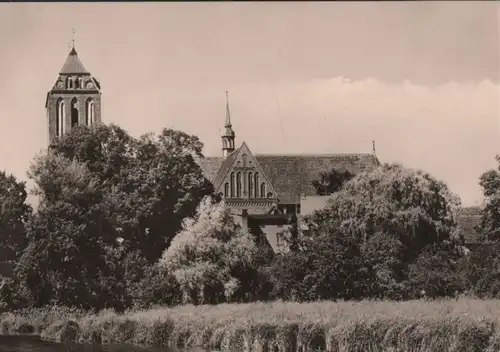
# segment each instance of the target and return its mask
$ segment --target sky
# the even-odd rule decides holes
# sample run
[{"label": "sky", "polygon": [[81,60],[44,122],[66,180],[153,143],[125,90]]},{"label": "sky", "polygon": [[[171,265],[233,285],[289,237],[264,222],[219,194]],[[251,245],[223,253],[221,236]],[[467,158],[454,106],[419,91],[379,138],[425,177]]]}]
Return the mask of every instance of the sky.
[{"label": "sky", "polygon": [[165,127],[178,129],[198,136],[205,145],[204,155],[221,156],[221,138],[225,115],[225,90],[229,91],[229,101],[237,146],[246,141],[253,153],[370,153],[375,139],[377,155],[381,162],[398,162],[408,167],[424,170],[447,183],[451,190],[460,196],[464,205],[475,205],[483,200],[478,178],[484,171],[496,167],[495,155],[500,153],[500,5],[494,2],[272,2],[84,3],[0,3],[0,168],[24,180],[28,180],[26,172],[34,156],[47,146],[47,119],[44,105],[47,91],[51,88],[70,50],[74,27],[76,49],[83,64],[102,84],[102,122],[118,124],[135,137],[148,132],[159,132]]}]

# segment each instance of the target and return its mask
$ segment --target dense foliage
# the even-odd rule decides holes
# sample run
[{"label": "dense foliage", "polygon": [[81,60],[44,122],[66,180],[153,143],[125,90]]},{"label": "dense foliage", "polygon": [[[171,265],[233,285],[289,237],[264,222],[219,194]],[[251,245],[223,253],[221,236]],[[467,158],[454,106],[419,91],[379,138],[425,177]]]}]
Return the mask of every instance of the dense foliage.
[{"label": "dense foliage", "polygon": [[355,175],[346,170],[334,170],[321,174],[313,184],[318,194],[329,198],[325,207],[303,218],[293,216],[290,220],[288,252],[272,255],[271,248],[236,223],[225,204],[214,196],[212,187],[195,160],[201,156],[202,144],[197,138],[178,131],[165,129],[158,135],[149,134],[135,139],[118,126],[98,124],[90,128],[79,126],[57,141],[49,151],[35,158],[29,171],[40,201],[35,213],[26,203],[25,185],[4,172],[0,173],[0,252],[3,261],[15,266],[13,274],[0,277],[0,310],[53,305],[98,309],[109,307],[122,310],[132,307],[146,308],[155,305],[170,306],[185,303],[194,304],[275,300],[311,301],[321,299],[340,300],[358,300],[367,298],[400,300],[421,297],[448,297],[467,292],[480,297],[500,297],[500,262],[497,257],[500,240],[500,168],[487,172],[479,178],[486,200],[482,221],[483,244],[472,251],[466,248],[456,222],[460,201],[444,183],[421,171],[412,170],[399,165],[385,165]]}]

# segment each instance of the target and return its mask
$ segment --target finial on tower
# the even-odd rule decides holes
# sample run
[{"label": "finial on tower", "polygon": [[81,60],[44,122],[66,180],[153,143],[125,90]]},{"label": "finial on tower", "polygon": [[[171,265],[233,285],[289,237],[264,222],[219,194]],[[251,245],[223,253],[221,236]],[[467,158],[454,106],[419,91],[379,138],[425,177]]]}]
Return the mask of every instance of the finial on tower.
[{"label": "finial on tower", "polygon": [[377,154],[376,153],[375,141],[373,139],[372,143],[373,147],[373,154]]},{"label": "finial on tower", "polygon": [[75,28],[72,28],[72,47],[75,48]]},{"label": "finial on tower", "polygon": [[230,114],[229,105],[228,96],[228,92],[227,89],[225,93],[226,95],[226,114],[225,127],[232,127],[231,124]]}]

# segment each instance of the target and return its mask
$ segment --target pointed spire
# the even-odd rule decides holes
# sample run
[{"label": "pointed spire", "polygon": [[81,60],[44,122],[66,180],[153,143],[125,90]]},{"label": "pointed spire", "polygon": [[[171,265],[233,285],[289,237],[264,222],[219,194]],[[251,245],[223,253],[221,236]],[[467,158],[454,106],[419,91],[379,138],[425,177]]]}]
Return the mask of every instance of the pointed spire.
[{"label": "pointed spire", "polygon": [[88,72],[85,68],[80,60],[76,51],[75,47],[73,46],[60,72],[62,74],[88,74]]},{"label": "pointed spire", "polygon": [[232,127],[231,123],[230,114],[228,98],[228,91],[226,91],[226,114],[225,127],[228,128]]},{"label": "pointed spire", "polygon": [[228,93],[226,90],[226,108],[225,131],[223,135],[222,134],[223,150],[223,156],[226,156],[225,157],[234,151],[235,149],[234,145],[235,141],[235,133],[232,127],[230,115],[229,105],[228,98]]}]

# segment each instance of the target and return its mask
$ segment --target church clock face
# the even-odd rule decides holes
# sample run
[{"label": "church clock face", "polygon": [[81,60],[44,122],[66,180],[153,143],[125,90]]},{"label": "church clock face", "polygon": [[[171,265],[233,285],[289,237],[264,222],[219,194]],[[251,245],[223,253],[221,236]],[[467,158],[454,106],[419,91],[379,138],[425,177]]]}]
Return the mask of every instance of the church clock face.
[{"label": "church clock face", "polygon": [[93,88],[94,84],[90,81],[89,80],[86,84],[86,88],[90,89]]}]

